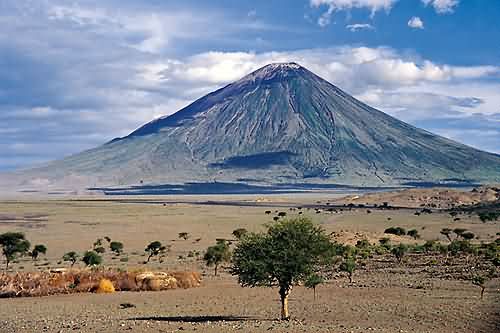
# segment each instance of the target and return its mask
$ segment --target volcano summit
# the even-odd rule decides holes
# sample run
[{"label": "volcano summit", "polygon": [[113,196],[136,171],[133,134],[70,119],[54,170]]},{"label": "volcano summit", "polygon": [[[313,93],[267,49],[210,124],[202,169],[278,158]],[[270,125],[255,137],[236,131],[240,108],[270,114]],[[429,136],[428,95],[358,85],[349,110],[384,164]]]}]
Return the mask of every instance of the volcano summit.
[{"label": "volcano summit", "polygon": [[239,80],[201,98],[172,115],[154,120],[125,137],[115,139],[104,145],[32,170],[20,172],[15,177],[26,185],[37,183],[59,185],[66,188],[76,187],[130,185],[142,182],[151,184],[197,182],[235,182],[269,184],[290,183],[325,183],[364,186],[381,186],[396,185],[408,182],[436,182],[449,179],[482,182],[500,182],[500,156],[478,150],[417,128],[394,118],[363,103],[296,63],[280,63],[265,66]]}]

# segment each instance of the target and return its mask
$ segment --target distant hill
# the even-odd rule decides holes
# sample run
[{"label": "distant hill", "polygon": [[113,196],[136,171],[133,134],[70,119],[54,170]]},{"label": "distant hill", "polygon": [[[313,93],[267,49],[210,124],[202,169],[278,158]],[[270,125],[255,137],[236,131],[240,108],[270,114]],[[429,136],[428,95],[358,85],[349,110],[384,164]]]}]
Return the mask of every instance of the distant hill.
[{"label": "distant hill", "polygon": [[359,101],[335,86],[295,63],[280,63],[268,65],[224,87],[201,98],[174,114],[154,120],[125,137],[115,139],[99,147],[51,163],[42,167],[9,175],[9,182],[26,187],[50,185],[65,188],[77,188],[139,184],[176,184],[188,182],[218,182],[264,184],[340,184],[362,186],[388,186],[408,183],[417,184],[423,182],[500,182],[500,156],[478,150],[412,126],[394,118]]}]

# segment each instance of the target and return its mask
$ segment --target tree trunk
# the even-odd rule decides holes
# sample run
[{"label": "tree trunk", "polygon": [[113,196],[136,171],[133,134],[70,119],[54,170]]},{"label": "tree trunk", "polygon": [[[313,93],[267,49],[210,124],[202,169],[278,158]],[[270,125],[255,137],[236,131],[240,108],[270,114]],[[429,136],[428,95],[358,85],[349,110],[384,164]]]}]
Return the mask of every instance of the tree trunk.
[{"label": "tree trunk", "polygon": [[315,302],[316,300],[316,287],[313,287],[313,298]]},{"label": "tree trunk", "polygon": [[352,273],[349,274],[349,280],[351,284],[352,282]]},{"label": "tree trunk", "polygon": [[485,287],[481,287],[481,299],[483,299],[483,295],[484,293]]},{"label": "tree trunk", "polygon": [[280,291],[279,291],[281,302],[281,320],[289,320],[290,318],[288,310],[288,297],[290,293],[290,289],[287,285],[286,287],[280,287]]},{"label": "tree trunk", "polygon": [[215,276],[217,276],[218,270],[218,266],[219,265],[215,264],[215,274],[214,272]]},{"label": "tree trunk", "polygon": [[7,271],[8,270],[8,266],[9,266],[10,261],[7,257],[6,261],[6,265],[5,270]]}]

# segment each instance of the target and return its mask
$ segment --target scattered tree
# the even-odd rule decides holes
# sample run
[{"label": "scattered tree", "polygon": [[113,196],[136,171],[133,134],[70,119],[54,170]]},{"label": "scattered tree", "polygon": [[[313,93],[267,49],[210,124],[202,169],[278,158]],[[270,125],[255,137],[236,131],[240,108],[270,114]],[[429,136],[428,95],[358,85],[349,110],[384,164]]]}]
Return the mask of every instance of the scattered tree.
[{"label": "scattered tree", "polygon": [[404,228],[400,227],[390,227],[385,230],[384,233],[397,235],[402,236],[406,235],[406,230]]},{"label": "scattered tree", "polygon": [[18,232],[8,232],[0,235],[0,245],[2,248],[2,253],[6,259],[6,265],[5,269],[7,270],[10,262],[15,259],[17,255],[23,255],[27,253],[29,249],[30,245],[29,241],[25,239],[25,234]]},{"label": "scattered tree", "polygon": [[232,233],[234,237],[235,235],[236,239],[241,239],[241,237],[243,237],[247,232],[247,230],[243,228],[237,228],[239,229],[235,229]]},{"label": "scattered tree", "polygon": [[470,240],[474,239],[475,235],[474,233],[470,232],[465,232],[460,236],[466,240]]},{"label": "scattered tree", "polygon": [[453,229],[454,234],[455,232],[456,238],[459,238],[463,236],[463,235],[467,230],[468,229],[460,228],[457,228]]},{"label": "scattered tree", "polygon": [[124,245],[123,247],[123,243],[117,241],[113,241],[109,243],[110,247],[110,250],[116,254],[116,255],[120,255],[123,251]]},{"label": "scattered tree", "polygon": [[288,298],[293,286],[305,281],[313,274],[318,274],[331,265],[335,256],[335,246],[321,227],[314,225],[310,219],[300,217],[288,220],[283,220],[273,225],[269,225],[266,233],[252,233],[243,238],[238,244],[234,252],[231,273],[238,276],[238,280],[241,285],[252,287],[261,286],[270,287],[275,286],[279,287],[279,293],[281,301],[281,320],[289,320],[288,303]]},{"label": "scattered tree", "polygon": [[479,275],[475,275],[474,277],[473,275],[472,282],[473,284],[480,287],[481,289],[481,299],[483,299],[483,296],[485,288],[485,284],[487,280],[485,276]]},{"label": "scattered tree", "polygon": [[404,256],[408,250],[408,246],[404,244],[401,243],[397,246],[392,248],[391,252],[396,258],[400,264]]},{"label": "scattered tree", "polygon": [[324,283],[324,279],[321,275],[314,273],[305,280],[304,285],[306,288],[313,289],[313,299],[316,300],[316,287],[321,284]]},{"label": "scattered tree", "polygon": [[352,283],[352,277],[354,272],[356,268],[356,263],[354,258],[352,257],[348,257],[341,263],[339,268],[340,268],[341,271],[348,273],[348,275],[350,283]]},{"label": "scattered tree", "polygon": [[82,259],[86,266],[96,266],[101,264],[102,262],[102,258],[97,252],[93,251],[86,251]]},{"label": "scattered tree", "polygon": [[208,247],[206,252],[203,258],[207,266],[214,266],[214,275],[217,276],[218,268],[221,263],[230,261],[231,257],[231,253],[229,248],[229,244],[224,240],[220,240],[213,246]]},{"label": "scattered tree", "polygon": [[33,249],[30,254],[31,254],[32,260],[37,260],[39,254],[46,254],[47,248],[45,245],[39,244],[37,245],[35,245]]},{"label": "scattered tree", "polygon": [[153,241],[146,247],[145,252],[149,253],[146,263],[149,263],[150,259],[155,256],[163,256],[168,250],[166,246],[163,246],[161,242],[157,241]]},{"label": "scattered tree", "polygon": [[286,212],[282,211],[278,213],[278,216],[280,217],[284,217],[288,214]]},{"label": "scattered tree", "polygon": [[189,233],[186,232],[182,232],[178,234],[179,239],[183,239],[186,240],[190,237]]},{"label": "scattered tree", "polygon": [[75,251],[71,251],[63,255],[63,260],[71,262],[71,266],[72,268],[78,259],[79,259],[79,256]]},{"label": "scattered tree", "polygon": [[415,240],[421,237],[419,236],[421,235],[419,235],[417,230],[416,229],[412,229],[407,232],[407,235],[415,239]]}]

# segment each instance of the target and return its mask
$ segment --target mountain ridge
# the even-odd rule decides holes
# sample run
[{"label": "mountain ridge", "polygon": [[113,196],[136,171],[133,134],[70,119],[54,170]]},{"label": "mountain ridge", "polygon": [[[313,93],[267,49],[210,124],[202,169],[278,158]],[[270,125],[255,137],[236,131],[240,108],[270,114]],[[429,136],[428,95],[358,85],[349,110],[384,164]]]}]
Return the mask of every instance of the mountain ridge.
[{"label": "mountain ridge", "polygon": [[429,182],[452,178],[482,182],[500,182],[500,156],[475,149],[412,126],[367,105],[296,63],[278,63],[265,66],[242,78],[196,100],[172,115],[156,119],[140,127],[125,137],[115,139],[101,146],[21,174],[26,179],[45,179],[51,184],[83,183],[88,186],[135,184],[142,182],[153,183],[211,182],[215,181],[238,182],[241,178],[267,184],[290,182],[333,183],[348,185],[373,186],[399,185],[405,180]]}]

